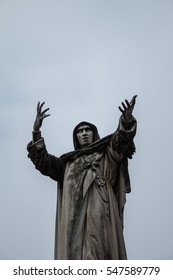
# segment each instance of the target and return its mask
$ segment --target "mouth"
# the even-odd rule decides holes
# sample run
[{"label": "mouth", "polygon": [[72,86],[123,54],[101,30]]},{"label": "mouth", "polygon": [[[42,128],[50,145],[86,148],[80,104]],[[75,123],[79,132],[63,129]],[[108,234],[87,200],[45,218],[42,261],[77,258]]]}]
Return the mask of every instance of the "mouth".
[{"label": "mouth", "polygon": [[88,141],[90,139],[87,137],[83,137],[83,141]]}]

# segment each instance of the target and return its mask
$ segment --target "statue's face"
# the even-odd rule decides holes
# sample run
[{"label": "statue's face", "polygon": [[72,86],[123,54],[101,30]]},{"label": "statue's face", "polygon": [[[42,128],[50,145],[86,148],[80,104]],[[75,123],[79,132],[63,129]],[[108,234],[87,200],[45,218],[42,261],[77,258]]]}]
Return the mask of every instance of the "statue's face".
[{"label": "statue's face", "polygon": [[82,125],[84,126],[80,126],[77,130],[77,138],[79,143],[81,147],[81,148],[85,147],[93,142],[93,132],[90,126],[86,125]]}]

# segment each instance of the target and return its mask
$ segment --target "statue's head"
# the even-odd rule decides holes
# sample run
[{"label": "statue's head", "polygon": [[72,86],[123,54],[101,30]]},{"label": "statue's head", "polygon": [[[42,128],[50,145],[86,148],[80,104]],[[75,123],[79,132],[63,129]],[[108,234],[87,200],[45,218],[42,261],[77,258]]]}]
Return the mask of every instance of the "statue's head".
[{"label": "statue's head", "polygon": [[73,132],[73,138],[74,146],[75,150],[83,148],[89,145],[99,139],[98,131],[95,125],[92,124],[85,121],[79,123],[75,128]]}]

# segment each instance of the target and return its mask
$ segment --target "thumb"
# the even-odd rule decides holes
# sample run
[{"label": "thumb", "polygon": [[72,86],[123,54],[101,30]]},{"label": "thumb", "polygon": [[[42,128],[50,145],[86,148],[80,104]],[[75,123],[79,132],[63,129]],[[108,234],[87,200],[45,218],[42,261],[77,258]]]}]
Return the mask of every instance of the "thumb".
[{"label": "thumb", "polygon": [[130,104],[133,108],[136,102],[136,99],[137,95],[134,95],[131,101],[130,100]]}]

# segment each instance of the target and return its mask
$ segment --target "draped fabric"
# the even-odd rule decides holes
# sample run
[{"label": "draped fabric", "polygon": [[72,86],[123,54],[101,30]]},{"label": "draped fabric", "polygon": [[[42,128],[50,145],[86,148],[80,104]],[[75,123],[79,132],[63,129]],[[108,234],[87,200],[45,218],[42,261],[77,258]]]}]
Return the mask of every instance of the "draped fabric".
[{"label": "draped fabric", "polygon": [[127,259],[126,251],[123,234],[123,212],[126,199],[126,192],[130,192],[130,183],[128,171],[128,158],[131,158],[135,150],[133,139],[136,132],[136,122],[135,118],[127,128],[121,117],[118,128],[115,133],[99,140],[97,129],[95,133],[94,143],[81,150],[75,142],[76,140],[75,134],[76,128],[75,128],[73,137],[76,150],[60,157],[56,157],[48,153],[43,138],[34,143],[30,142],[27,147],[29,152],[28,156],[32,161],[37,169],[43,174],[58,182],[57,209],[55,229],[55,259],[66,260],[64,259],[78,260],[87,259],[85,260],[122,259]]}]

